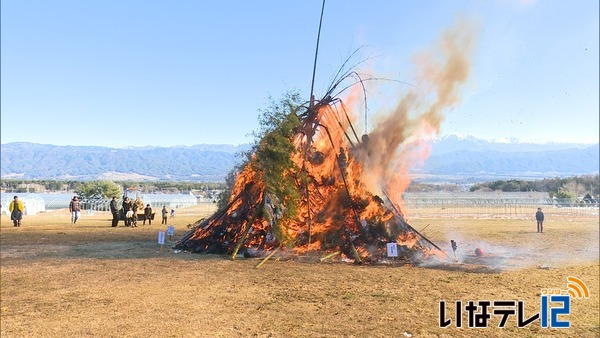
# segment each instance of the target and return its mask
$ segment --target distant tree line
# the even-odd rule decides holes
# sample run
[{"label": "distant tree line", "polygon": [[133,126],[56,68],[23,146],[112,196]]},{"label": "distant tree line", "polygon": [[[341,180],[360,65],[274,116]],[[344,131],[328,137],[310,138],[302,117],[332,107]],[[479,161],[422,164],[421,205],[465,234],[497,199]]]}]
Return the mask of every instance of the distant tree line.
[{"label": "distant tree line", "polygon": [[592,196],[598,196],[600,189],[599,175],[588,175],[586,176],[578,176],[566,178],[551,178],[531,181],[525,180],[500,180],[476,184],[470,188],[470,192],[479,191],[492,191],[515,192],[525,192],[529,191],[540,192],[548,192],[550,197],[565,198],[573,198],[589,194]]},{"label": "distant tree line", "polygon": [[32,192],[76,192],[84,196],[89,196],[95,194],[105,195],[104,197],[118,196],[122,195],[124,189],[129,189],[134,188],[143,192],[177,193],[183,191],[197,191],[220,190],[225,187],[225,182],[152,182],[116,181],[103,180],[97,181],[72,181],[50,180],[22,180],[2,179],[0,185],[2,191],[19,193]]},{"label": "distant tree line", "polygon": [[6,191],[18,193],[46,191],[55,192],[59,192],[63,191],[68,192],[74,192],[82,182],[78,181],[49,180],[24,180],[2,179],[0,185],[2,191]]},{"label": "distant tree line", "polygon": [[[0,181],[0,187],[2,191],[19,193],[30,192],[76,192],[84,196],[99,194],[111,197],[116,193],[120,196],[124,189],[130,189],[134,188],[142,192],[151,193],[155,192],[164,193],[178,193],[182,191],[198,191],[219,190],[223,191],[222,201],[226,203],[229,191],[233,185],[235,176],[232,171],[224,182],[184,182],[170,181],[148,182],[120,181],[74,181],[52,180],[24,180],[4,179]],[[469,189],[471,192],[482,191],[524,192],[530,191],[537,192],[547,192],[550,197],[565,198],[575,198],[589,194],[597,197],[600,193],[600,175],[587,175],[565,178],[550,178],[539,180],[499,180],[475,184]],[[462,187],[455,184],[430,184],[414,182],[408,188],[407,192],[453,192],[462,191]]]},{"label": "distant tree line", "polygon": [[120,185],[124,188],[136,188],[145,192],[168,192],[177,193],[182,191],[186,191],[199,190],[197,191],[218,190],[225,188],[225,182],[197,182],[175,181],[142,182],[122,181],[115,181],[115,183]]},{"label": "distant tree line", "polygon": [[416,182],[412,181],[406,191],[409,192],[461,192],[465,190],[461,185],[448,183],[440,184],[432,184]]}]

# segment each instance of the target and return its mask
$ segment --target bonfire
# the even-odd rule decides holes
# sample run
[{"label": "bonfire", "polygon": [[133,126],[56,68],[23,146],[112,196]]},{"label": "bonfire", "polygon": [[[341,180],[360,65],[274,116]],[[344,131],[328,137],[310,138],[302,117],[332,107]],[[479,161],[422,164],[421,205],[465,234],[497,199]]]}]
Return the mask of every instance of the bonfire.
[{"label": "bonfire", "polygon": [[[353,70],[340,71],[321,99],[302,102],[293,94],[262,118],[267,124],[244,163],[236,173],[228,203],[210,217],[199,221],[176,243],[175,248],[196,253],[237,255],[270,257],[276,253],[283,257],[326,257],[361,263],[387,262],[389,244],[394,245],[400,259],[410,262],[426,260],[430,258],[447,259],[448,255],[409,224],[402,209],[402,194],[410,182],[406,163],[410,158],[410,151],[420,144],[414,134],[423,130],[437,132],[442,119],[439,112],[457,102],[456,88],[466,80],[469,66],[463,53],[467,48],[460,44],[468,40],[459,30],[447,35],[443,45],[443,63],[433,65],[424,71],[426,83],[414,86],[402,98],[391,116],[370,132],[365,128],[360,138],[353,123],[357,118],[354,107],[362,106],[358,97],[366,93],[365,82],[374,78],[366,78]],[[434,89],[433,93],[418,94],[418,88]],[[430,99],[433,95],[433,102],[424,103],[420,98]],[[344,101],[339,97],[346,93]]]},{"label": "bonfire", "polygon": [[[339,254],[342,259],[357,262],[380,262],[386,260],[388,243],[397,244],[397,251],[403,260],[422,259],[431,255],[444,256],[443,251],[407,223],[400,208],[393,202],[384,188],[379,188],[379,194],[374,194],[362,180],[366,175],[363,163],[370,161],[371,152],[368,135],[357,136],[342,101],[329,96],[311,105],[298,115],[292,110],[292,120],[298,120],[288,141],[292,147],[287,154],[278,154],[273,151],[281,146],[276,135],[276,130],[266,133],[237,175],[228,204],[209,218],[200,221],[176,244],[176,248],[198,253],[231,254],[234,258],[239,253],[249,256],[262,256],[284,247],[288,252],[298,256],[316,253],[330,258]],[[289,168],[272,168],[283,157],[291,162]],[[269,174],[268,170],[277,171],[276,175]]]}]

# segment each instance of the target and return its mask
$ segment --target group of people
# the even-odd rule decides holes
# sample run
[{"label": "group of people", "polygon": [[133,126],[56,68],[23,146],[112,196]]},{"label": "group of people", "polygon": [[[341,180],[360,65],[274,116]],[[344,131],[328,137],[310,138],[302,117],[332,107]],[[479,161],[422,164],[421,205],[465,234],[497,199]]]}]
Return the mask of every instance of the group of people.
[{"label": "group of people", "polygon": [[[143,203],[139,197],[134,201],[130,201],[132,200],[128,197],[124,197],[122,204],[122,211],[124,218],[125,226],[137,227],[138,217],[138,211],[143,207]],[[110,210],[113,216],[112,221],[112,227],[117,227],[118,223],[120,219],[120,212],[118,207],[117,198],[113,197],[110,203]],[[152,221],[153,216],[153,212],[152,207],[147,203],[144,209],[144,214],[142,226],[143,224],[144,226],[147,220],[150,226]],[[165,218],[163,214],[163,219]]]},{"label": "group of people", "polygon": [[[145,205],[143,203],[138,197],[134,202],[128,197],[124,197],[122,205],[124,218],[125,220],[125,226],[137,227],[138,215],[138,210]],[[117,197],[113,197],[110,203],[110,211],[112,214],[112,227],[116,227],[118,225],[121,218],[117,201]],[[146,225],[146,221],[148,221],[148,225],[152,225],[152,207],[147,203],[144,212],[144,217],[142,225]],[[163,205],[162,212],[162,220],[161,224],[167,224],[167,218],[169,213],[166,206]],[[175,217],[175,210],[171,210],[171,217]]]},{"label": "group of people", "polygon": [[[123,213],[125,216],[125,226],[137,227],[137,211],[143,204],[138,196],[135,201],[131,201],[129,197],[125,197],[122,204]],[[24,210],[24,206],[17,196],[16,195],[9,205],[9,209],[14,227],[20,227]],[[78,197],[74,196],[69,204],[69,210],[71,214],[71,223],[75,225],[80,216],[81,209]],[[110,210],[112,214],[112,227],[117,227],[120,218],[117,198],[113,197],[110,203]],[[535,216],[537,223],[537,233],[543,233],[543,227],[544,215],[541,208],[538,208]],[[151,226],[152,216],[152,209],[149,203],[144,209],[144,213],[143,226],[146,222],[146,219]],[[165,205],[161,210],[162,220],[161,224],[167,224],[167,220],[169,213]],[[273,211],[275,217],[280,216],[281,211],[276,206]],[[175,217],[175,210],[171,209],[171,218]],[[270,198],[268,204],[271,205]]]},{"label": "group of people", "polygon": [[[11,213],[11,219],[13,222],[14,227],[20,227],[21,225],[23,214],[25,209],[24,205],[18,196],[14,196],[13,200],[9,205],[9,210]],[[71,224],[75,224],[80,217],[80,213],[81,209],[78,197],[74,196],[70,202],[68,207],[71,214]]]}]

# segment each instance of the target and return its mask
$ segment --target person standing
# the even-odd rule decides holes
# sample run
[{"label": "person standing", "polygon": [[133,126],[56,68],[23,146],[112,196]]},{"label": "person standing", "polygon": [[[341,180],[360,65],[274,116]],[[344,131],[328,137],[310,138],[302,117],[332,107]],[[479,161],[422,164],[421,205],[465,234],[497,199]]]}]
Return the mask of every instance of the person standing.
[{"label": "person standing", "polygon": [[538,208],[535,217],[536,217],[537,225],[537,232],[539,233],[543,233],[543,227],[544,215],[541,208]]},{"label": "person standing", "polygon": [[71,213],[71,223],[75,225],[80,216],[80,204],[77,196],[74,196],[72,200],[69,205],[69,210]]},{"label": "person standing", "polygon": [[137,213],[139,206],[139,205],[135,200],[132,204],[132,224],[131,222],[132,227],[137,227]]},{"label": "person standing", "polygon": [[150,206],[150,204],[147,204],[146,208],[144,210],[144,219],[143,224],[144,226],[147,219],[149,223],[149,225],[151,225],[152,217],[152,209]]},{"label": "person standing", "polygon": [[110,203],[110,210],[112,214],[112,227],[117,227],[119,219],[119,215],[117,201],[116,197],[113,197]]},{"label": "person standing", "polygon": [[24,208],[23,203],[19,200],[18,196],[14,196],[14,198],[9,205],[9,210],[11,213],[11,219],[13,222],[14,227],[20,227],[23,213],[24,212]]},{"label": "person standing", "polygon": [[122,204],[124,219],[125,226],[130,226],[133,213],[132,210],[132,205],[130,200],[129,197],[125,197]]},{"label": "person standing", "polygon": [[161,224],[165,224],[166,226],[167,222],[168,212],[165,205],[164,207],[163,205],[162,212],[162,220]]}]

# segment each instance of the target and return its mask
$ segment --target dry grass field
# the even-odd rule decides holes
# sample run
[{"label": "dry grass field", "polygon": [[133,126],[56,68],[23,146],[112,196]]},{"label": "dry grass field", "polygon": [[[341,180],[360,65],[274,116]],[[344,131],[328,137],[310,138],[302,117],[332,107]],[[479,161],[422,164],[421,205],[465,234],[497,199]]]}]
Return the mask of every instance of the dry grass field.
[{"label": "dry grass field", "polygon": [[[458,263],[451,262],[426,266],[384,264],[373,266],[357,266],[340,262],[321,263],[272,259],[256,270],[257,259],[239,259],[235,261],[219,256],[176,253],[166,245],[161,252],[157,243],[157,232],[166,228],[158,223],[132,228],[111,228],[109,213],[84,214],[78,225],[70,225],[67,211],[54,211],[25,217],[22,227],[14,228],[6,214],[1,217],[1,301],[0,324],[2,337],[407,337],[465,336],[476,337],[517,337],[549,336],[596,337],[600,336],[599,307],[599,215],[547,218],[544,235],[536,233],[534,221],[529,219],[423,218],[408,219],[412,225],[453,255],[449,247],[450,238],[458,241]],[[469,329],[464,315],[462,328],[439,328],[439,301],[446,299],[449,315],[454,311],[454,301],[485,300],[524,300],[526,318],[540,311],[541,288],[566,288],[567,276],[577,276],[588,286],[591,297],[587,299],[572,299],[570,315],[559,318],[571,321],[568,329],[541,328],[539,320],[519,330],[515,316],[511,316],[503,329],[498,328],[499,317],[493,315],[487,328]],[[177,230],[171,244],[186,231],[187,225],[211,213],[213,205],[200,206],[178,210],[177,217],[169,221]],[[473,252],[478,246],[486,251],[485,257],[476,257]]]}]

